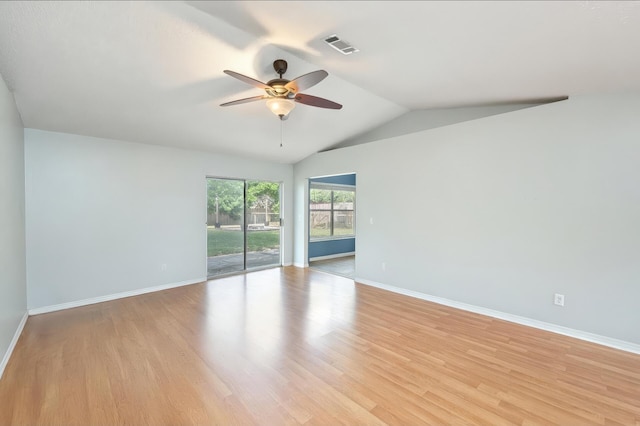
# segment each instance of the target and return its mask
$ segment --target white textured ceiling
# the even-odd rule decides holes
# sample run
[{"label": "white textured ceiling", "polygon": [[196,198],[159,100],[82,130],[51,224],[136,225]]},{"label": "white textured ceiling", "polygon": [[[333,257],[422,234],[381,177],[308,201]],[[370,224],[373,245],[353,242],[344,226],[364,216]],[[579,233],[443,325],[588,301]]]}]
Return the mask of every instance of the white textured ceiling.
[{"label": "white textured ceiling", "polygon": [[[148,143],[238,154],[290,163],[361,134],[410,110],[526,101],[578,94],[640,90],[640,2],[545,1],[537,2],[471,2],[368,1],[258,2],[0,2],[0,73],[12,91],[26,127]],[[261,93],[222,73],[226,68],[266,81],[275,77],[270,64],[279,57],[289,61],[288,79],[319,69],[326,69],[331,76],[305,93],[330,99],[345,105],[340,112],[299,105],[284,124],[284,147],[280,149],[280,121],[260,102],[225,108],[217,106],[224,102]],[[362,50],[346,57],[325,46],[321,38],[336,33]]]}]

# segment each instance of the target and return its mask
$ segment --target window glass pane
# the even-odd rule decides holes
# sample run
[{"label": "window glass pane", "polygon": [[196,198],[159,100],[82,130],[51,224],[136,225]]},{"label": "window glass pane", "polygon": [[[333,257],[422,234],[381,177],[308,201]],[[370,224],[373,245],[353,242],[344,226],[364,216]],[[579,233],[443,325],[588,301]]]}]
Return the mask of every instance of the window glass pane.
[{"label": "window glass pane", "polygon": [[207,196],[208,200],[207,207],[208,212],[207,223],[207,277],[234,272],[238,272],[244,270],[244,233],[243,229],[244,203],[244,181],[223,179],[207,178]]},{"label": "window glass pane", "polygon": [[331,190],[321,189],[316,189],[312,188],[310,191],[310,210],[316,210],[318,209],[323,210],[331,210]]},{"label": "window glass pane", "polygon": [[334,211],[334,227],[334,236],[354,235],[354,211]]},{"label": "window glass pane", "polygon": [[311,184],[309,193],[310,235],[310,240],[318,239],[348,236],[355,236],[355,231],[354,223],[355,215],[355,190],[348,186]]},{"label": "window glass pane", "polygon": [[331,236],[331,228],[330,223],[331,213],[329,209],[324,211],[310,211],[310,238],[320,238],[327,237]]},{"label": "window glass pane", "polygon": [[247,181],[246,192],[247,209],[246,214],[246,268],[248,269],[280,264],[280,184],[266,181]]},{"label": "window glass pane", "polygon": [[355,196],[354,191],[338,190],[333,190],[333,199],[334,203],[333,210],[353,210],[353,203]]}]

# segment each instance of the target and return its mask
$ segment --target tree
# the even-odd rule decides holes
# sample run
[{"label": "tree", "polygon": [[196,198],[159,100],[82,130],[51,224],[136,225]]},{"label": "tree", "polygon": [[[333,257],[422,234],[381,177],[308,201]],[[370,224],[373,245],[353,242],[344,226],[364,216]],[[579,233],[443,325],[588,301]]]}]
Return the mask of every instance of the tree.
[{"label": "tree", "polygon": [[331,196],[332,194],[331,190],[315,188],[310,188],[310,200],[311,204],[331,204]]},{"label": "tree", "polygon": [[[243,181],[219,179],[207,179],[207,203],[208,213],[212,215],[216,213],[216,197],[218,201],[218,213],[227,215],[232,219],[236,220],[241,218],[244,207],[243,203],[244,191],[244,185]],[[247,181],[247,206],[251,208],[265,208],[267,213],[280,213],[279,183],[256,181]]]},{"label": "tree", "polygon": [[217,196],[219,213],[226,214],[231,218],[236,220],[240,218],[243,210],[243,197],[244,187],[243,182],[239,181],[219,179],[207,179],[208,214],[216,214],[216,198]]},{"label": "tree", "polygon": [[280,186],[278,183],[259,181],[251,181],[247,183],[247,204],[251,209],[264,210],[265,214],[265,225],[268,225],[270,221],[270,213],[279,214],[279,190]]},{"label": "tree", "polygon": [[279,190],[280,186],[279,183],[259,181],[249,181],[247,184],[247,205],[253,208],[257,208],[264,207],[265,200],[268,200],[268,209],[273,213],[280,213],[280,204]]}]

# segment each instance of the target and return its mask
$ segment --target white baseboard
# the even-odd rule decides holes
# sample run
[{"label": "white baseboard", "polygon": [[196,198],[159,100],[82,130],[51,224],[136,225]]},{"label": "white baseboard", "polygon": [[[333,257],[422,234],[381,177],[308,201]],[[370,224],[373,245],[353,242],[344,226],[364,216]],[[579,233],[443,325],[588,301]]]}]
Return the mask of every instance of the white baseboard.
[{"label": "white baseboard", "polygon": [[0,379],[2,378],[4,371],[6,367],[19,338],[26,323],[29,313],[25,312],[19,324],[9,345],[0,364]]},{"label": "white baseboard", "polygon": [[36,315],[67,309],[94,304],[148,293],[199,283],[207,281],[207,278],[199,278],[196,279],[145,288],[124,292],[75,301],[59,304],[30,309],[28,311],[28,315]]},{"label": "white baseboard", "polygon": [[287,263],[283,263],[282,266],[285,267],[291,266],[294,264],[291,262],[285,262]]},{"label": "white baseboard", "polygon": [[309,261],[316,261],[333,259],[343,257],[354,256],[356,252],[349,252],[345,253],[341,253],[323,256],[313,257],[315,258],[310,258]]},{"label": "white baseboard", "polygon": [[380,283],[366,279],[359,278],[355,278],[355,282],[416,298],[463,310],[480,314],[527,326],[575,338],[637,354],[640,354],[640,344],[620,340],[608,337],[537,320],[460,302],[411,290]]},{"label": "white baseboard", "polygon": [[293,265],[294,266],[298,268],[307,268],[309,266],[308,263],[302,263],[294,262]]}]

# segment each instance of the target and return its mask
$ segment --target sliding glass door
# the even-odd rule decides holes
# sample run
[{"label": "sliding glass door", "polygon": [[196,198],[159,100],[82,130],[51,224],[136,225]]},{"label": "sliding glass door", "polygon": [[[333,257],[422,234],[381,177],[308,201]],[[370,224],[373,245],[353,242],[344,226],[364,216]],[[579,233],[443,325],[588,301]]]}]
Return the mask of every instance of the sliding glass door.
[{"label": "sliding glass door", "polygon": [[280,184],[275,182],[257,181],[249,181],[233,179],[207,178],[207,260],[208,278],[258,268],[277,266],[281,265],[280,254]]},{"label": "sliding glass door", "polygon": [[208,213],[207,220],[207,258],[208,276],[224,274],[242,271],[245,269],[244,254],[244,181],[225,179],[219,179],[207,178]]},{"label": "sliding glass door", "polygon": [[280,187],[279,183],[260,181],[246,181],[246,221],[247,225],[246,240],[246,265],[247,269],[278,265],[280,265]]}]

